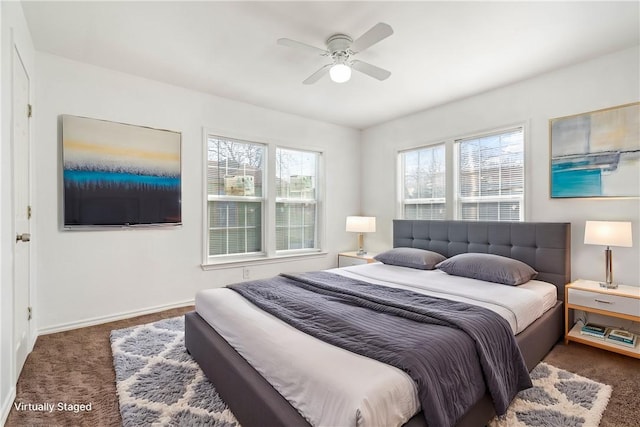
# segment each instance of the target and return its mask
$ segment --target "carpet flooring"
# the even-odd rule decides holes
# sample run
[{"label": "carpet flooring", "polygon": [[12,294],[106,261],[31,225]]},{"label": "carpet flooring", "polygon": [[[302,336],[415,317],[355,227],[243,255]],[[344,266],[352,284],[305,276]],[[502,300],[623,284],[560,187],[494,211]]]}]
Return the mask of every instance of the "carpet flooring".
[{"label": "carpet flooring", "polygon": [[[16,403],[91,404],[91,410],[75,412],[71,410],[50,412],[25,410],[19,411],[13,406],[6,423],[6,427],[41,426],[121,426],[122,422],[119,411],[110,341],[110,331],[177,316],[193,309],[192,306],[125,320],[38,337],[34,350],[29,356],[17,385]],[[637,389],[640,382],[640,360],[631,358],[575,343],[566,346],[560,342],[543,360],[554,366],[611,386],[613,390],[609,403],[600,423],[600,427],[638,427],[640,396]]]}]

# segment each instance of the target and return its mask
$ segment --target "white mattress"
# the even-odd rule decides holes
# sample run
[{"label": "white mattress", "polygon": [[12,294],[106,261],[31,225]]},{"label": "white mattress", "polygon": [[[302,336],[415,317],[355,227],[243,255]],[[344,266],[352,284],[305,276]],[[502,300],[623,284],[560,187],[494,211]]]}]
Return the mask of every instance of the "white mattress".
[{"label": "white mattress", "polygon": [[[258,308],[233,291],[225,288],[202,290],[196,296],[196,311],[265,378],[314,426],[400,426],[420,410],[416,386],[408,375],[395,367],[346,351],[305,334]],[[334,273],[388,286],[408,288],[418,292],[481,305],[495,311],[506,319],[515,332],[521,330],[556,303],[556,287],[547,283],[535,281],[516,287],[507,286],[451,276],[439,271],[424,271],[375,263],[331,270]]]}]

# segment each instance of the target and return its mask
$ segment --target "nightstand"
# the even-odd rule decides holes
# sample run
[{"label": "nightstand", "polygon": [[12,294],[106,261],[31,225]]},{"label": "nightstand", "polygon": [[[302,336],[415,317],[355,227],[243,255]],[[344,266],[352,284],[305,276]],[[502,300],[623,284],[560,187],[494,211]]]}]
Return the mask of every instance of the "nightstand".
[{"label": "nightstand", "polygon": [[356,265],[372,263],[377,261],[372,258],[378,254],[369,252],[363,255],[357,255],[357,251],[352,251],[350,252],[343,252],[338,254],[338,267],[341,268]]},{"label": "nightstand", "polygon": [[581,310],[586,312],[595,313],[611,317],[640,322],[640,287],[627,286],[621,285],[615,289],[601,288],[599,282],[586,280],[577,280],[565,286],[565,345],[570,341],[582,343],[640,359],[640,342],[633,348],[615,344],[604,340],[580,334],[581,325],[577,323],[569,326],[569,310]]}]

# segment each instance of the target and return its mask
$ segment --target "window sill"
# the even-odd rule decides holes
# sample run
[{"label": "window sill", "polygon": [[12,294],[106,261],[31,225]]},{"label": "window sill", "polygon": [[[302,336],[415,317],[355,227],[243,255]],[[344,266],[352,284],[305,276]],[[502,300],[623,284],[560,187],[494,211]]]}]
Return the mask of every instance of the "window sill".
[{"label": "window sill", "polygon": [[313,252],[293,253],[281,255],[270,256],[258,256],[242,258],[235,258],[231,260],[210,261],[210,262],[201,264],[201,268],[206,271],[219,269],[234,268],[249,265],[256,265],[280,263],[304,259],[327,257],[328,252],[324,251],[315,251]]}]

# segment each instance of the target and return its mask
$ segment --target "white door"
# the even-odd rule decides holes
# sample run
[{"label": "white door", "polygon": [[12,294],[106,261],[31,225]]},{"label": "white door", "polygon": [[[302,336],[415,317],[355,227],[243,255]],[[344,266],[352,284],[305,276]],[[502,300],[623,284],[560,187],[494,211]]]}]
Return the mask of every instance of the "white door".
[{"label": "white door", "polygon": [[13,95],[12,114],[12,133],[14,196],[14,230],[16,234],[14,252],[14,323],[15,375],[16,381],[19,376],[29,351],[30,325],[30,246],[28,242],[30,238],[30,159],[29,120],[30,113],[29,98],[29,77],[16,47],[13,52],[13,58],[12,91]]}]

